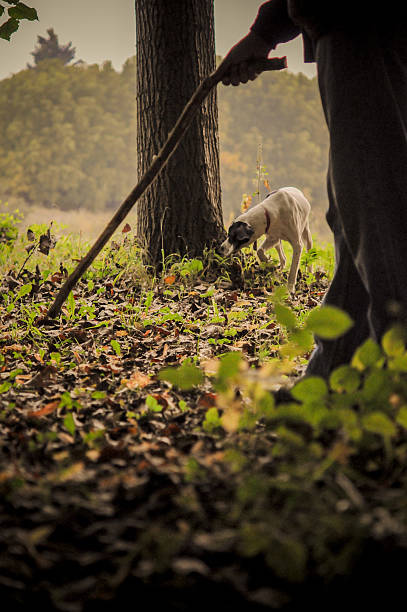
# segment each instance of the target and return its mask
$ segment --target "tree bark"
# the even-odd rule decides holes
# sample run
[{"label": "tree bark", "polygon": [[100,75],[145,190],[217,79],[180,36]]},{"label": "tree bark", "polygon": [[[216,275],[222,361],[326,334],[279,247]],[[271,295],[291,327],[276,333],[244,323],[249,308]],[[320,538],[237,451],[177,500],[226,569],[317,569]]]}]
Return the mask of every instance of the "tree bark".
[{"label": "tree bark", "polygon": [[[215,57],[213,0],[135,0],[136,20],[137,92],[137,129],[138,175],[142,175],[160,149],[189,99],[201,81],[215,69]],[[186,254],[192,257],[202,254],[204,248],[221,239],[224,233],[222,218],[219,169],[218,123],[216,93],[215,87],[198,112],[182,141],[164,169],[140,201],[138,209],[137,228],[138,239],[144,249],[145,261],[158,267],[165,256],[175,253]]]}]

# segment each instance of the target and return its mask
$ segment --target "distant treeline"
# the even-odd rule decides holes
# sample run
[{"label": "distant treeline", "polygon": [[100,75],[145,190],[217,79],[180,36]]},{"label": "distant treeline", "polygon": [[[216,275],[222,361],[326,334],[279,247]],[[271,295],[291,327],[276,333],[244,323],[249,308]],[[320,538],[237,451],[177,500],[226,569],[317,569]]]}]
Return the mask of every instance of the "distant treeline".
[{"label": "distant treeline", "polygon": [[[130,58],[118,73],[108,61],[103,66],[67,65],[57,59],[41,61],[35,69],[24,70],[0,82],[0,200],[22,199],[27,203],[70,209],[84,207],[95,210],[117,206],[137,182],[136,169],[135,69],[134,58]],[[222,193],[225,222],[239,212],[243,194],[253,194],[257,189],[256,166],[263,166],[271,189],[286,185],[297,185],[310,197],[313,210],[312,231],[323,235],[325,231],[324,213],[326,206],[325,180],[327,161],[328,138],[317,90],[316,80],[286,72],[264,74],[248,86],[218,88],[220,127]],[[261,195],[268,189],[262,184]]]}]

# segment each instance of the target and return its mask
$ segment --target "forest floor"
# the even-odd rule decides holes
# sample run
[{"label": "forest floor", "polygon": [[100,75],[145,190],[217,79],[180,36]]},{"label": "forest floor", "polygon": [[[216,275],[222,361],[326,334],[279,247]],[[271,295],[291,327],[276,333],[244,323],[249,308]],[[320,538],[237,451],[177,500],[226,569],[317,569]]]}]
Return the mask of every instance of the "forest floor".
[{"label": "forest floor", "polygon": [[[405,495],[402,465],[407,453],[403,440],[385,457],[378,441],[359,454],[344,441],[333,429],[313,431],[314,420],[289,428],[286,413],[277,415],[271,391],[301,374],[310,351],[287,351],[287,328],[277,318],[275,298],[286,280],[273,263],[259,265],[250,253],[227,264],[217,259],[168,261],[161,277],[150,277],[137,258],[127,231],[116,239],[77,286],[64,306],[61,317],[45,326],[37,324],[85,246],[62,237],[53,250],[52,235],[38,231],[3,246],[0,322],[0,595],[4,612],[41,606],[42,610],[81,612],[114,610],[118,606],[165,606],[166,610],[242,609],[247,611],[316,609],[347,605],[352,591],[353,603],[381,600],[371,581],[397,581],[406,559]],[[330,255],[315,251],[313,273],[303,264],[295,294],[281,298],[299,323],[320,303],[329,283]],[[358,482],[349,459],[353,452],[358,459]],[[292,418],[296,403],[285,406]],[[24,265],[32,245],[36,252]]]}]

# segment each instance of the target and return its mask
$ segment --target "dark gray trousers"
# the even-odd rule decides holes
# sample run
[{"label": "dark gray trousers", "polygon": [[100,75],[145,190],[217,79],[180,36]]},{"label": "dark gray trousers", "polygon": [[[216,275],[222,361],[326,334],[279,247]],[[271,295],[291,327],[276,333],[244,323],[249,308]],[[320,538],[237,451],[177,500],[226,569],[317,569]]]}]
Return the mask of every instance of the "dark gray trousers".
[{"label": "dark gray trousers", "polygon": [[316,347],[309,362],[306,374],[327,377],[334,368],[349,361],[356,348],[369,336],[378,341],[397,315],[407,308],[407,33],[380,34],[376,33],[359,34],[331,33],[320,38],[316,46],[316,56],[321,99],[330,135],[330,155],[328,177],[329,210],[326,217],[334,235],[336,261],[335,274],[323,303],[337,306],[347,311],[354,321],[354,326],[345,336],[334,341],[326,341],[316,338]]}]

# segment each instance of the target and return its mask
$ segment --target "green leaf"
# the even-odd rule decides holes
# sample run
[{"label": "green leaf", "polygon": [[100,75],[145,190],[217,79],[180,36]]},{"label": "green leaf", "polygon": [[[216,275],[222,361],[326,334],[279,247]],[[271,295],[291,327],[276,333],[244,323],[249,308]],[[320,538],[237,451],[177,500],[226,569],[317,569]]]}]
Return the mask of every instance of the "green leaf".
[{"label": "green leaf", "polygon": [[391,437],[395,435],[397,431],[395,426],[388,416],[387,416],[381,412],[373,412],[369,414],[362,417],[362,422],[363,426],[367,431],[381,435],[384,437]]},{"label": "green leaf", "polygon": [[400,409],[396,418],[397,423],[403,427],[405,429],[407,429],[407,406],[402,406]]},{"label": "green leaf", "polygon": [[212,407],[207,410],[205,415],[205,419],[203,425],[204,430],[211,433],[214,429],[222,427],[222,422],[218,411],[216,407]]},{"label": "green leaf", "polygon": [[297,319],[293,311],[289,308],[279,303],[275,303],[274,309],[277,320],[279,324],[284,326],[290,331],[295,329],[298,325]]},{"label": "green leaf", "polygon": [[361,431],[360,429],[358,417],[353,408],[334,408],[332,411],[333,416],[336,417],[343,428],[347,433],[351,439],[355,440],[359,440],[361,436]]},{"label": "green leaf", "polygon": [[382,352],[379,346],[373,339],[369,338],[362,345],[358,347],[353,356],[351,361],[351,365],[361,371],[376,364],[383,357]]},{"label": "green leaf", "polygon": [[235,376],[239,373],[240,369],[240,365],[242,358],[241,353],[233,351],[222,356],[219,367],[215,384],[215,388],[221,390],[225,390],[227,386],[227,381]]},{"label": "green leaf", "polygon": [[187,360],[185,360],[179,368],[165,368],[158,373],[159,380],[164,380],[183,390],[188,390],[193,388],[194,386],[202,384],[204,380],[204,376],[201,370]]},{"label": "green leaf", "polygon": [[0,38],[10,41],[10,38],[13,33],[18,30],[19,26],[19,22],[17,19],[11,18],[4,23],[0,26]]},{"label": "green leaf", "polygon": [[358,372],[352,367],[348,365],[343,365],[335,369],[332,373],[329,381],[331,389],[337,392],[342,392],[351,393],[357,390],[359,386],[360,382],[360,377]]},{"label": "green leaf", "polygon": [[314,376],[308,376],[296,384],[291,390],[291,395],[296,399],[304,403],[314,402],[325,398],[328,393],[328,387],[326,383],[322,378]]},{"label": "green leaf", "polygon": [[93,399],[102,399],[106,398],[106,393],[105,391],[101,391],[95,390],[97,391],[92,392],[91,397]]},{"label": "green leaf", "polygon": [[10,17],[17,19],[26,19],[31,21],[38,20],[38,17],[36,9],[30,7],[20,2],[16,5],[8,9],[8,13]]},{"label": "green leaf", "polygon": [[363,398],[369,401],[374,401],[374,403],[386,401],[391,391],[391,379],[388,370],[373,369],[366,377],[363,385],[362,396]]},{"label": "green leaf", "polygon": [[73,407],[74,402],[69,393],[69,392],[66,391],[62,393],[60,400],[59,406],[60,408],[65,407],[69,408],[67,409],[72,409]]},{"label": "green leaf", "polygon": [[160,412],[163,410],[163,406],[157,401],[157,399],[150,395],[149,394],[146,398],[146,405],[148,409],[153,411],[154,412]]},{"label": "green leaf", "polygon": [[403,355],[405,351],[404,335],[401,329],[397,327],[394,327],[389,330],[383,335],[382,340],[382,345],[384,350],[387,355],[393,357],[397,357]]},{"label": "green leaf", "polygon": [[64,426],[71,435],[74,436],[76,428],[73,416],[71,412],[68,412],[64,419]]},{"label": "green leaf", "polygon": [[305,329],[296,329],[292,334],[290,340],[297,345],[304,351],[310,351],[312,348],[314,343],[314,339],[312,334],[309,330]]},{"label": "green leaf", "polygon": [[19,290],[16,296],[16,300],[17,299],[29,294],[31,292],[32,288],[32,284],[30,283],[23,285]]},{"label": "green leaf", "polygon": [[398,372],[403,372],[403,373],[407,372],[407,354],[405,353],[406,354],[396,356],[396,357],[389,359],[388,364],[389,370],[392,370]]},{"label": "green leaf", "polygon": [[117,356],[120,356],[121,354],[121,348],[119,343],[117,340],[113,339],[110,343]]},{"label": "green leaf", "polygon": [[12,383],[8,381],[4,381],[0,386],[0,393],[2,393],[6,392],[12,387]]},{"label": "green leaf", "polygon": [[306,328],[308,329],[318,336],[323,339],[334,339],[346,333],[352,326],[353,322],[347,313],[336,307],[327,305],[314,309],[309,315],[306,322]]}]

